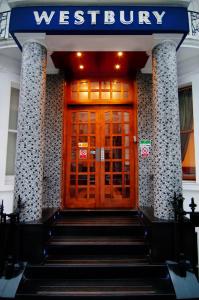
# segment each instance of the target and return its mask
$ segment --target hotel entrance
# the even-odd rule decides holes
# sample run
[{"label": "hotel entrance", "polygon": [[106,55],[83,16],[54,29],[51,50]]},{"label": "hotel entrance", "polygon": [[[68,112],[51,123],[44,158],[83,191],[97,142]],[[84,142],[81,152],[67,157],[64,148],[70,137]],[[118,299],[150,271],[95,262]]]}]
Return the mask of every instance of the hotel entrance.
[{"label": "hotel entrance", "polygon": [[67,95],[70,103],[66,105],[65,120],[65,127],[64,170],[65,184],[64,207],[69,208],[135,208],[137,199],[137,172],[136,113],[135,96],[133,96],[132,82],[121,80],[105,79],[107,80],[77,80],[69,85]]}]

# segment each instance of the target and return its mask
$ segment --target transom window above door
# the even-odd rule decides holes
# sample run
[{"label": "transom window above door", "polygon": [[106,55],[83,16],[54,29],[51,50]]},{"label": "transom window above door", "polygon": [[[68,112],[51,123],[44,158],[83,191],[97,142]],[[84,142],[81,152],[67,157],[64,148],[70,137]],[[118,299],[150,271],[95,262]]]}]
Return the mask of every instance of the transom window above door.
[{"label": "transom window above door", "polygon": [[70,84],[67,84],[67,94],[66,92],[67,99],[67,103],[72,104],[128,104],[133,102],[133,95],[136,95],[133,92],[134,88],[134,84],[123,80],[117,80],[119,79],[112,80],[106,79],[108,80],[93,80],[84,79],[72,81]]}]

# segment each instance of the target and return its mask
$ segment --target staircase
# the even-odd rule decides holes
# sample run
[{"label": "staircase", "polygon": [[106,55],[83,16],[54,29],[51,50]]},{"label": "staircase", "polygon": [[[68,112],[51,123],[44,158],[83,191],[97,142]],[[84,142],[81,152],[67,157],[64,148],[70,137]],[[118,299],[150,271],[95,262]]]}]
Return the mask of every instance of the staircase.
[{"label": "staircase", "polygon": [[125,299],[175,299],[175,295],[169,278],[166,266],[149,263],[147,256],[148,252],[148,248],[145,239],[145,229],[139,216],[136,211],[115,211],[72,210],[68,211],[62,211],[52,225],[50,231],[50,237],[46,246],[46,250],[47,254],[42,265],[29,266],[26,271],[25,277],[18,290],[17,299],[60,299],[90,299]]}]

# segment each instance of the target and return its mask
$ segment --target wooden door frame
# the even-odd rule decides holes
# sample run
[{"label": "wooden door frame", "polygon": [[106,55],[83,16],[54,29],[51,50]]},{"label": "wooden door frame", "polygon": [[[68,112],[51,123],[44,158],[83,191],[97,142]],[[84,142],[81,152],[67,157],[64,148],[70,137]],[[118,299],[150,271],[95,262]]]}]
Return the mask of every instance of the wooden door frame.
[{"label": "wooden door frame", "polygon": [[[93,108],[95,107],[103,109],[102,107],[106,107],[112,109],[123,107],[127,107],[132,109],[132,117],[133,131],[136,137],[136,142],[138,139],[138,107],[137,86],[136,81],[129,80],[130,84],[132,84],[133,93],[132,102],[131,104],[102,104],[68,104],[68,96],[69,96],[67,84],[65,82],[64,99],[63,122],[63,136],[62,141],[63,139],[62,150],[62,163],[61,168],[62,174],[61,179],[62,177],[61,188],[61,209],[70,209],[65,206],[66,192],[66,186],[65,188],[66,183],[67,165],[66,161],[69,154],[67,150],[67,119],[69,115],[69,109],[72,108],[78,110],[82,108]],[[137,142],[136,143],[137,147],[135,147],[134,155],[133,159],[134,167],[135,185],[134,192],[135,198],[133,202],[135,204],[135,208],[138,208],[139,202],[139,197],[138,199],[139,191],[139,160],[138,162],[139,155],[138,151],[139,151]],[[134,188],[131,185],[130,189]]]}]

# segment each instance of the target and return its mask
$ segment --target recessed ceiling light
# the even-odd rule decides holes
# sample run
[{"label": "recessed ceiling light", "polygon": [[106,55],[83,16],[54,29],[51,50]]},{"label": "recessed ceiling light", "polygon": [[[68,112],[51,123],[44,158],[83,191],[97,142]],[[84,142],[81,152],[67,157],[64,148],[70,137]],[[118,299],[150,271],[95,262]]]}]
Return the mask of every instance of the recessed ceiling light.
[{"label": "recessed ceiling light", "polygon": [[121,57],[123,56],[123,52],[119,51],[121,52],[118,52],[118,56]]},{"label": "recessed ceiling light", "polygon": [[81,57],[82,55],[82,53],[81,52],[77,52],[77,57]]},{"label": "recessed ceiling light", "polygon": [[85,66],[81,65],[78,67],[82,70],[85,68],[83,67]]},{"label": "recessed ceiling light", "polygon": [[119,70],[120,69],[120,65],[118,64],[116,64],[115,67],[115,69]]}]

